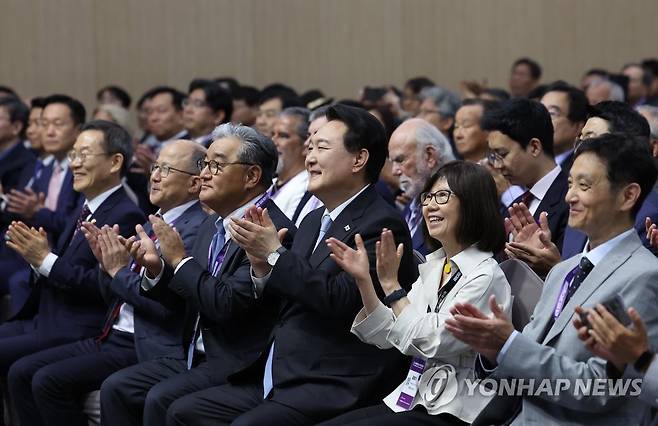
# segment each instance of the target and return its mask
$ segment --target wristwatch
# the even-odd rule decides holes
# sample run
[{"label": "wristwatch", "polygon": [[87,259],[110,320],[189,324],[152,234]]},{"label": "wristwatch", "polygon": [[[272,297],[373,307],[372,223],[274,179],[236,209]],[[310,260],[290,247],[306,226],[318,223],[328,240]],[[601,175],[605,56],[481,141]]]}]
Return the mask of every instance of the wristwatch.
[{"label": "wristwatch", "polygon": [[633,365],[636,371],[641,372],[645,372],[649,367],[653,359],[654,355],[650,350],[647,350],[637,359]]},{"label": "wristwatch", "polygon": [[267,263],[272,267],[274,267],[280,256],[282,254],[286,251],[285,247],[281,246],[280,247],[276,249],[276,251],[269,253],[267,257]]}]

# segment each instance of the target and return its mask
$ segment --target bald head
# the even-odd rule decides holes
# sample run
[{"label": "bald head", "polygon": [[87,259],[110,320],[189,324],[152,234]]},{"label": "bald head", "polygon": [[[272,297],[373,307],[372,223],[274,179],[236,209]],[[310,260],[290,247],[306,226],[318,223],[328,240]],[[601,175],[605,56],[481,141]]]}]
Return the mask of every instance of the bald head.
[{"label": "bald head", "polygon": [[176,140],[166,144],[161,150],[154,165],[155,167],[150,177],[150,201],[164,212],[198,198],[201,184],[197,162],[205,157],[206,149],[197,142],[186,140]]},{"label": "bald head", "polygon": [[423,119],[413,118],[402,123],[392,134],[389,143],[389,154],[394,175],[399,177],[401,189],[410,197],[415,197],[422,188],[432,172],[445,163],[455,159],[447,138],[434,126]]}]

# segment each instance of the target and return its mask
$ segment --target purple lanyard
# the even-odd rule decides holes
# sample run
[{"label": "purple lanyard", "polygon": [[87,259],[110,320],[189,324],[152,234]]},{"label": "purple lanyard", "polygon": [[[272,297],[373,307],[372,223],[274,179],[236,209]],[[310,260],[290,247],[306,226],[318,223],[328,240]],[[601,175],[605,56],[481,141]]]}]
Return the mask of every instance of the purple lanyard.
[{"label": "purple lanyard", "polygon": [[[216,276],[220,269],[230,242],[228,238],[224,244],[215,257],[214,261],[212,261],[212,255],[213,243],[209,244],[208,255],[208,267],[211,272],[213,276]],[[255,207],[262,207],[270,198],[269,191],[266,191],[255,203]]]},{"label": "purple lanyard", "polygon": [[558,299],[555,306],[553,315],[553,319],[556,320],[561,313],[563,309],[566,302],[566,299],[570,285],[580,269],[581,267],[577,266],[569,272],[566,277],[561,287]]}]

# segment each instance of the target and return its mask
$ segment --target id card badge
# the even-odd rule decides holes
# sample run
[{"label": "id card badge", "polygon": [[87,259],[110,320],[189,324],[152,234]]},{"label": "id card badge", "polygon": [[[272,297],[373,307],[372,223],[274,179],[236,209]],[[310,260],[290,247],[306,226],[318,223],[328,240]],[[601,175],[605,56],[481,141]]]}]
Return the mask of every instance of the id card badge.
[{"label": "id card badge", "polygon": [[407,377],[402,385],[398,399],[396,403],[397,406],[405,410],[409,410],[417,393],[421,376],[424,371],[426,365],[426,361],[420,358],[414,357],[412,360]]}]

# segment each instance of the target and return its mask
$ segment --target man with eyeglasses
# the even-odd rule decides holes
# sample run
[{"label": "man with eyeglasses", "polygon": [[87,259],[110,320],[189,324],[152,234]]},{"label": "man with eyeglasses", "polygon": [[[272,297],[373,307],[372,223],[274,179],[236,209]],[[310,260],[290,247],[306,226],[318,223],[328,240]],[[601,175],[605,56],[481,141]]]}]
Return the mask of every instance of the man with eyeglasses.
[{"label": "man with eyeglasses", "polygon": [[[523,98],[519,98],[503,102],[499,107],[485,112],[481,124],[483,129],[490,132],[488,140],[492,165],[511,183],[522,187],[527,190],[513,202],[511,206],[522,203],[527,207],[535,221],[539,222],[541,213],[551,232],[552,240],[557,246],[561,246],[568,217],[568,206],[564,199],[567,189],[567,176],[555,162],[553,154],[553,128],[549,112],[541,103]],[[506,254],[516,256],[517,252],[511,249],[508,244]],[[510,217],[508,209],[506,216]]]},{"label": "man with eyeglasses", "polygon": [[255,124],[255,128],[260,132],[268,137],[272,137],[274,133],[274,127],[277,119],[282,110],[291,107],[302,107],[303,105],[297,94],[292,88],[279,84],[274,84],[263,89],[258,104],[258,113]]},{"label": "man with eyeglasses", "polygon": [[[75,212],[68,217],[68,222],[52,249],[49,244],[46,232],[43,228],[31,228],[21,222],[12,223],[8,231],[8,247],[19,253],[31,266],[34,272],[29,283],[23,283],[30,288],[30,296],[17,315],[10,321],[0,326],[0,374],[5,375],[13,363],[24,356],[44,349],[98,335],[107,307],[102,297],[97,281],[98,276],[97,261],[81,230],[82,221],[95,220],[98,226],[118,224],[117,232],[124,236],[132,234],[135,225],[144,222],[144,216],[128,196],[121,185],[121,177],[127,172],[129,159],[132,153],[132,141],[130,135],[118,125],[103,121],[93,121],[83,126],[69,155],[74,189],[82,194],[84,201]],[[118,334],[116,344],[122,344],[126,337]],[[8,386],[12,388],[15,383],[10,377]],[[20,399],[14,401],[16,407],[23,403]],[[33,424],[29,420],[21,424]]]},{"label": "man with eyeglasses", "polygon": [[30,188],[12,190],[7,196],[7,211],[20,216],[31,224],[44,227],[54,242],[67,224],[68,219],[77,207],[81,196],[73,190],[73,175],[70,169],[67,154],[73,146],[85,120],[86,113],[83,105],[78,101],[66,95],[52,95],[45,99],[41,118],[43,129],[43,146],[45,151],[54,156],[55,160],[43,169],[41,173]]},{"label": "man with eyeglasses", "polygon": [[199,199],[215,212],[200,225],[198,237],[192,250],[186,250],[175,230],[160,219],[151,216],[152,225],[159,240],[163,261],[147,239],[142,239],[138,247],[130,246],[137,262],[146,269],[146,278],[141,287],[142,293],[166,306],[185,304],[187,313],[184,329],[184,359],[158,359],[136,365],[115,373],[104,382],[101,389],[102,423],[106,425],[165,425],[169,405],[182,396],[227,382],[228,377],[244,370],[264,353],[278,312],[279,300],[275,297],[256,297],[250,277],[250,264],[246,254],[234,241],[234,235],[226,229],[231,218],[243,217],[248,208],[255,206],[266,208],[278,229],[287,228],[287,246],[296,228],[265,193],[271,182],[277,163],[276,148],[270,139],[246,126],[222,124],[213,133],[214,141],[207,152],[206,159],[199,162],[202,184]]},{"label": "man with eyeglasses", "polygon": [[[139,268],[132,262],[115,229],[107,227],[100,229],[93,224],[84,221],[83,231],[101,269],[98,275],[98,284],[101,294],[110,307],[104,323],[97,324],[101,331],[99,336],[44,350],[20,359],[10,369],[10,390],[18,416],[23,424],[39,424],[42,418],[49,425],[49,419],[57,419],[58,424],[77,424],[86,419],[78,403],[89,392],[99,389],[103,380],[115,371],[138,362],[163,357],[181,359],[185,356],[181,347],[184,309],[184,304],[166,307],[139,294],[139,286],[142,279]],[[180,232],[187,246],[191,247],[200,224],[206,216],[198,200],[200,181],[196,164],[205,154],[205,149],[195,142],[182,140],[173,142],[162,149],[151,173],[151,202],[160,207],[158,214],[164,221],[175,225]],[[83,151],[71,151],[71,164],[86,163],[96,157],[106,154]],[[143,240],[155,237],[148,221],[143,227],[137,226],[138,235]]]},{"label": "man with eyeglasses", "polygon": [[212,132],[217,125],[230,121],[233,108],[231,95],[218,84],[210,80],[200,79],[195,79],[190,83],[187,98],[183,100],[183,124],[187,133],[181,138],[195,141],[207,148],[212,142]]}]

